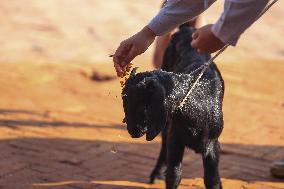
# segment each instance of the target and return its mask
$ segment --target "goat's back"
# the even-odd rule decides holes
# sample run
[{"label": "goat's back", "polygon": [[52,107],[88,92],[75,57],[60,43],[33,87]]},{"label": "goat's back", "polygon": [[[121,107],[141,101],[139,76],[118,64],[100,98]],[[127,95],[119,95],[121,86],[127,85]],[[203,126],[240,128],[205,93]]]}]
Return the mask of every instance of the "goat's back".
[{"label": "goat's back", "polygon": [[[194,89],[185,105],[186,111],[186,117],[183,116],[178,118],[182,123],[183,117],[187,120],[191,120],[192,127],[200,128],[200,125],[206,126],[210,125],[210,138],[215,138],[219,136],[222,130],[220,122],[223,120],[222,113],[222,104],[224,92],[224,83],[221,74],[216,65],[213,62],[203,75],[198,84]],[[201,54],[197,52],[197,50],[191,47],[192,35],[195,30],[194,28],[183,26],[173,36],[168,47],[165,52],[162,69],[169,72],[177,73],[180,82],[187,83],[183,85],[188,89],[185,92],[189,90],[201,72],[201,68],[196,73],[195,71],[208,61],[212,57],[208,54]],[[178,93],[173,96],[182,96],[178,98],[183,98],[187,93]]]},{"label": "goat's back", "polygon": [[[191,47],[192,35],[196,30],[195,28],[186,26],[187,25],[182,25],[179,30],[173,35],[171,40],[166,50],[164,55],[162,67],[161,69],[165,71],[170,72],[184,74],[191,74],[198,69],[203,65],[210,60],[211,56],[210,54],[202,54],[198,53],[196,49]],[[213,62],[203,75],[204,79],[212,80],[217,79],[221,82],[222,90],[224,90],[224,82],[220,72],[217,66]],[[193,76],[197,77],[201,70],[199,72],[195,72]]]}]

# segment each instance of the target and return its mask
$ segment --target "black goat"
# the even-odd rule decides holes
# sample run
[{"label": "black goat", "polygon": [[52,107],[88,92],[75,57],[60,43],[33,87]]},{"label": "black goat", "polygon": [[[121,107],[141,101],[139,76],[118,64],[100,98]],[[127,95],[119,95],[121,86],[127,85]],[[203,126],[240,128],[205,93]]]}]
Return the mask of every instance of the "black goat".
[{"label": "black goat", "polygon": [[172,39],[165,53],[162,70],[140,73],[136,74],[133,70],[122,92],[123,104],[125,115],[125,120],[129,134],[134,138],[142,137],[145,133],[148,141],[153,140],[162,130],[162,145],[159,158],[155,167],[150,177],[150,183],[154,183],[155,179],[166,177],[166,189],[176,189],[180,183],[182,170],[181,167],[184,150],[186,146],[192,149],[197,153],[201,153],[203,159],[204,175],[204,182],[207,189],[221,189],[222,187],[218,169],[219,155],[219,144],[218,140],[223,128],[223,121],[222,104],[224,92],[224,83],[220,73],[215,64],[211,64],[204,74],[196,87],[193,91],[182,109],[176,109],[189,90],[199,75],[200,71],[193,72],[209,60],[210,55],[202,55],[190,46],[194,29],[187,27],[181,27],[179,31],[173,35]]}]

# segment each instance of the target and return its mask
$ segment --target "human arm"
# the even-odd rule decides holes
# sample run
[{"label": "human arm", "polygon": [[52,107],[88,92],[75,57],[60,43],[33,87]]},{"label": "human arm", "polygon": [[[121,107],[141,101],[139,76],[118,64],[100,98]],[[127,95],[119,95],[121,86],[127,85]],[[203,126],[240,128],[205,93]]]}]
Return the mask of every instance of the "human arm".
[{"label": "human arm", "polygon": [[121,77],[125,75],[128,70],[130,69],[129,64],[135,57],[145,52],[148,48],[153,42],[156,36],[155,33],[146,26],[142,29],[142,30],[133,36],[121,42],[113,57],[114,66],[116,70],[117,74],[117,76]]},{"label": "human arm", "polygon": [[[127,69],[127,65],[137,56],[142,53],[146,51],[148,47],[152,44],[156,36],[163,35],[155,29],[161,30],[165,30],[162,28],[167,28],[164,33],[168,32],[179,25],[191,19],[199,14],[205,10],[204,4],[204,0],[169,0],[166,5],[150,23],[146,26],[139,32],[133,36],[122,42],[117,49],[113,59],[115,68],[118,76],[124,75]],[[160,19],[162,23],[157,24],[157,28],[152,26]],[[216,0],[209,0],[209,6]],[[189,9],[186,11],[185,6]],[[187,12],[191,12],[188,16]],[[172,21],[178,19],[174,22]]]},{"label": "human arm", "polygon": [[148,25],[148,26],[157,36],[161,36],[171,31],[178,26],[182,24],[187,22],[193,18],[199,15],[212,5],[216,0],[168,0],[167,2],[157,15],[152,19]]},{"label": "human arm", "polygon": [[216,51],[220,49],[226,44],[234,46],[237,44],[239,38],[245,30],[255,22],[260,14],[266,6],[269,0],[225,0],[224,10],[221,16],[218,20],[214,25],[208,25],[195,32],[193,36],[193,40],[191,45],[195,48],[197,48],[199,52],[204,53],[211,53]]},{"label": "human arm", "polygon": [[[127,66],[136,56],[145,52],[154,40],[155,36],[164,34],[170,31],[177,26],[189,20],[204,11],[207,7],[204,7],[204,0],[169,0],[165,7],[160,11],[144,29],[133,36],[120,45],[114,56],[114,63],[118,75],[122,75],[127,68]],[[237,42],[240,36],[255,20],[268,3],[268,0],[226,0],[224,11],[218,21],[213,25],[208,25],[200,29],[194,34],[192,44],[193,47],[198,49],[199,52],[203,52],[212,53],[222,48],[225,44],[236,45]],[[215,2],[215,0],[208,0],[208,6]],[[147,32],[152,34],[150,35],[146,35]]]}]

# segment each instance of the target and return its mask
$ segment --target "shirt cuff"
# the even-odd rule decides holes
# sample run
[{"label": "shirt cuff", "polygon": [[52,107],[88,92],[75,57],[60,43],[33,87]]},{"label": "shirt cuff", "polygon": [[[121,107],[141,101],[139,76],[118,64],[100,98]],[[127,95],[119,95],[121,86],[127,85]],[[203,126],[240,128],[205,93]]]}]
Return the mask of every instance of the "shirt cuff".
[{"label": "shirt cuff", "polygon": [[161,36],[163,32],[161,30],[160,24],[161,26],[161,24],[159,20],[155,17],[150,21],[149,25],[148,23],[148,28],[152,30],[156,35],[157,36]]},{"label": "shirt cuff", "polygon": [[219,19],[213,26],[211,30],[215,36],[219,38],[223,43],[235,46],[243,32],[256,21],[262,10],[264,9],[268,2],[268,0],[244,0],[240,1],[234,0],[226,0],[224,6],[224,11]]},{"label": "shirt cuff", "polygon": [[212,33],[225,44],[228,44],[232,46],[236,46],[239,39],[239,36],[235,37],[230,37],[232,36],[228,35],[231,31],[228,30],[228,28],[223,27],[223,22],[219,20],[219,21],[214,24],[211,29]]},{"label": "shirt cuff", "polygon": [[166,15],[162,13],[160,13],[152,19],[148,25],[148,26],[156,35],[157,36],[161,36],[171,31],[176,27],[176,23],[171,19],[171,17]]}]

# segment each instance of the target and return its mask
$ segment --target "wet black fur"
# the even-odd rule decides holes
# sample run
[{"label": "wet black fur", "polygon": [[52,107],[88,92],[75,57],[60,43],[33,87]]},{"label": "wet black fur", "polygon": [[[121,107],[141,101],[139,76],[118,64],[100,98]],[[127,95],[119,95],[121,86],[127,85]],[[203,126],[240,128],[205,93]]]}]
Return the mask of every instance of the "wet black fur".
[{"label": "wet black fur", "polygon": [[218,140],[223,128],[223,123],[222,104],[224,92],[224,83],[220,73],[215,64],[212,64],[205,73],[189,99],[185,105],[186,110],[181,110],[175,109],[190,88],[200,71],[191,76],[189,74],[209,60],[210,55],[202,55],[190,46],[191,38],[194,29],[187,27],[181,27],[179,31],[173,35],[172,39],[165,53],[162,70],[133,74],[127,81],[122,93],[125,116],[125,120],[129,134],[134,138],[142,137],[146,132],[146,138],[148,141],[153,140],[162,130],[162,145],[159,157],[155,167],[150,176],[150,183],[154,183],[155,179],[166,179],[166,189],[176,189],[180,183],[182,170],[182,160],[185,147],[188,147],[201,154],[203,159],[204,175],[204,182],[207,189],[221,189],[222,187],[218,169],[219,155],[219,144]]}]

